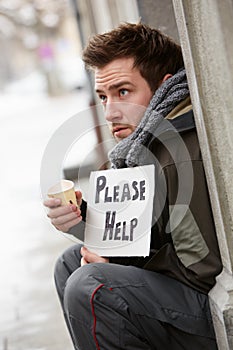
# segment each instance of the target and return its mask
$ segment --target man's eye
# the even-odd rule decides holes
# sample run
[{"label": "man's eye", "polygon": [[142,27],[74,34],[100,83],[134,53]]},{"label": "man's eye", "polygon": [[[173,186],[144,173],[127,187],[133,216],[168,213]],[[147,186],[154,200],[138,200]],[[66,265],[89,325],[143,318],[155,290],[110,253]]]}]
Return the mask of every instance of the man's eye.
[{"label": "man's eye", "polygon": [[128,90],[126,89],[121,89],[119,93],[120,93],[120,96],[126,96],[128,94]]},{"label": "man's eye", "polygon": [[104,95],[99,95],[99,99],[100,99],[102,103],[106,102],[107,97]]}]

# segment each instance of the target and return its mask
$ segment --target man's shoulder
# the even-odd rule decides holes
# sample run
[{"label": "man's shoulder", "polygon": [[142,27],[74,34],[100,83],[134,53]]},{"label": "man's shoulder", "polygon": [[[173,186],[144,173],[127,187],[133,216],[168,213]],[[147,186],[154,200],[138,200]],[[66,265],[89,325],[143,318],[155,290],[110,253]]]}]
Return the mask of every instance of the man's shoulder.
[{"label": "man's shoulder", "polygon": [[202,161],[200,149],[195,123],[193,111],[191,110],[173,119],[165,121],[165,125],[161,127],[161,131],[155,136],[153,134],[148,147],[149,149],[154,155],[160,164],[163,169],[165,166],[179,163],[189,161]]}]

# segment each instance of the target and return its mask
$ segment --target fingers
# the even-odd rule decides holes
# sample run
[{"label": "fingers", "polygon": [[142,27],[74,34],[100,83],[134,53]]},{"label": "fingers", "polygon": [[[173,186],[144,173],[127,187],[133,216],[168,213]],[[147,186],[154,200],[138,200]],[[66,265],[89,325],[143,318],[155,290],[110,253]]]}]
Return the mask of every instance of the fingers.
[{"label": "fingers", "polygon": [[68,232],[70,228],[76,225],[82,221],[82,220],[81,212],[79,208],[77,208],[81,206],[82,200],[82,195],[81,191],[75,191],[77,200],[78,207],[75,205],[75,204],[63,206],[61,204],[61,199],[55,198],[49,198],[44,201],[43,205],[49,209],[47,216],[51,219],[51,222],[59,231]]},{"label": "fingers", "polygon": [[62,224],[54,224],[52,221],[52,223],[56,228],[58,230],[66,233],[70,230],[69,229],[78,224],[82,221],[82,217],[80,217],[82,216],[78,217],[72,220],[66,222]]},{"label": "fingers", "polygon": [[74,204],[65,206],[61,206],[61,201],[56,199],[49,199],[45,201],[44,200],[44,204],[49,210],[47,216],[51,219],[51,223],[55,226],[56,229],[63,232],[68,232],[70,228],[78,224],[82,219],[81,212],[79,208],[75,205]]},{"label": "fingers", "polygon": [[[75,219],[80,217],[81,216],[81,212],[82,211],[78,210],[75,212],[70,212],[66,214],[62,215],[61,214],[57,216],[52,216],[54,217],[49,216],[51,219],[52,224],[55,226],[62,225],[70,221],[75,220]],[[54,215],[54,213],[51,214]]]},{"label": "fingers", "polygon": [[87,265],[88,263],[83,256],[81,259],[81,266]]},{"label": "fingers", "polygon": [[90,251],[85,247],[82,247],[80,251],[80,252],[82,256],[83,262],[82,260],[83,265],[84,265],[88,263],[108,263],[109,261],[109,259],[105,258],[102,257],[97,254]]},{"label": "fingers", "polygon": [[54,218],[58,218],[60,216],[69,215],[67,214],[74,213],[79,213],[80,216],[81,212],[80,209],[78,209],[74,204],[72,205],[63,206],[53,207],[51,208],[48,213],[48,217],[52,219]]},{"label": "fingers", "polygon": [[80,207],[82,202],[82,192],[78,190],[76,191],[75,192],[78,206]]},{"label": "fingers", "polygon": [[44,206],[48,207],[46,208],[51,208],[60,206],[61,204],[61,199],[55,198],[48,198],[50,199],[47,199],[43,202]]},{"label": "fingers", "polygon": [[51,209],[48,215],[51,219],[51,223],[59,230],[65,232],[66,232],[72,227],[78,224],[82,219],[81,212],[75,205],[70,205],[72,206],[63,206],[53,209]]}]

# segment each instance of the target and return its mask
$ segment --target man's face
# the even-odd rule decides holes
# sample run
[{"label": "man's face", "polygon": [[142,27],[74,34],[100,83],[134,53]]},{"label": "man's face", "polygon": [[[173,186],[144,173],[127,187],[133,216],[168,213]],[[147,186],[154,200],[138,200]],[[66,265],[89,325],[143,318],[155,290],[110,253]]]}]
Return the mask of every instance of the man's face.
[{"label": "man's face", "polygon": [[114,60],[102,68],[97,68],[95,71],[95,89],[103,105],[106,119],[109,123],[110,129],[113,135],[116,139],[118,141],[127,137],[135,130],[141,119],[148,105],[153,94],[146,80],[141,75],[137,68],[133,68],[134,60],[133,58],[122,58]]}]

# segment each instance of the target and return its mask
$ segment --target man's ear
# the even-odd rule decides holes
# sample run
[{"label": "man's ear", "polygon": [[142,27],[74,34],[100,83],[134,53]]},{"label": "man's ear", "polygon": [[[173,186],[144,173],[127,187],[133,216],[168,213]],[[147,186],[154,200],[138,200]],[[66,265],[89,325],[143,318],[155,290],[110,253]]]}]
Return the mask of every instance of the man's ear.
[{"label": "man's ear", "polygon": [[168,79],[172,77],[172,74],[166,74],[163,78],[161,82],[161,84],[167,80]]}]

